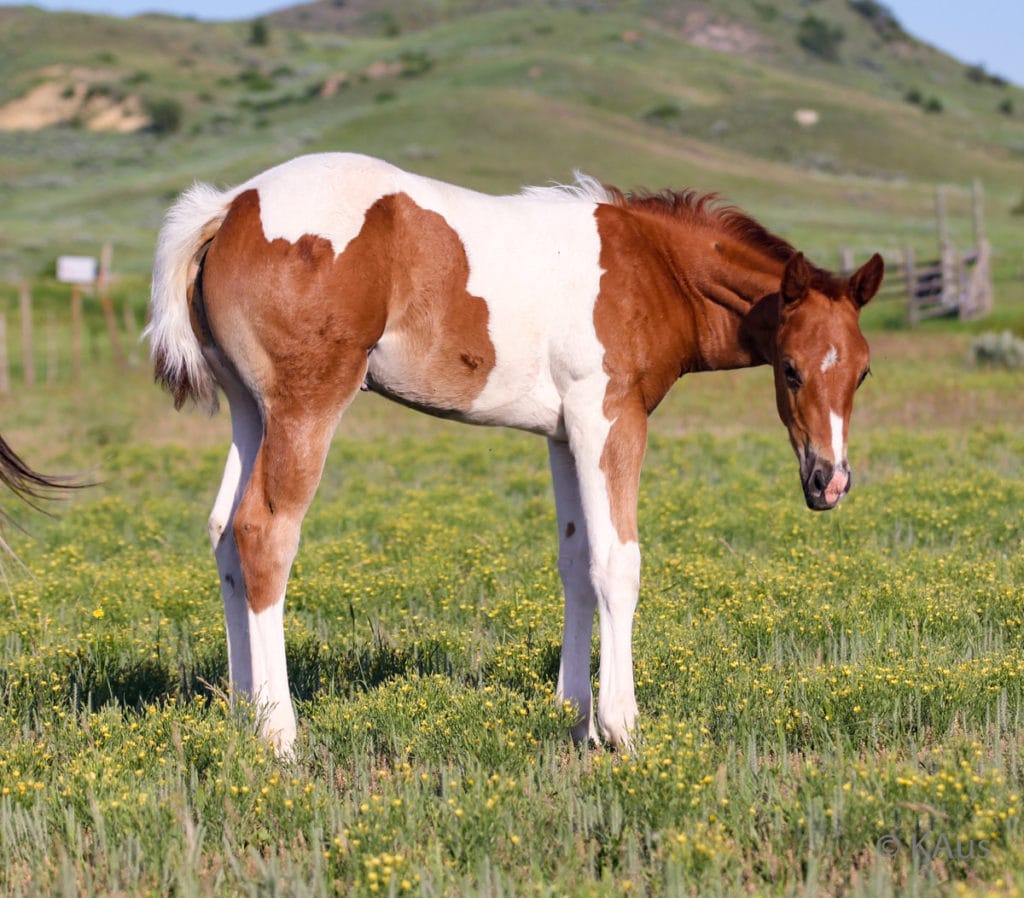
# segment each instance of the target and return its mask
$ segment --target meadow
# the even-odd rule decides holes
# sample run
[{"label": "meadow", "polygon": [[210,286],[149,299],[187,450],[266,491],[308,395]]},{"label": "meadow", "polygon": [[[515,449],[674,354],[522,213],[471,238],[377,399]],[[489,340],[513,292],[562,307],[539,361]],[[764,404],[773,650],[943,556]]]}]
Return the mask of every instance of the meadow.
[{"label": "meadow", "polygon": [[[337,31],[296,20],[311,9],[270,17],[268,45],[252,45],[248,23],[205,24],[152,15],[129,20],[0,8],[0,103],[52,80],[63,89],[177,104],[178,130],[125,135],[90,131],[80,119],[41,131],[0,132],[0,311],[6,311],[13,391],[0,399],[0,432],[37,468],[92,483],[37,512],[1,495],[12,549],[0,594],[0,895],[225,896],[1018,895],[1024,886],[1022,735],[1024,731],[1024,397],[1020,370],[971,367],[967,348],[982,330],[1024,332],[1020,229],[1023,94],[907,38],[879,33],[870,3],[722,0],[695,34],[674,2],[386,4],[393,26]],[[575,166],[616,185],[716,189],[829,267],[844,243],[860,254],[913,247],[921,259],[936,256],[935,187],[947,187],[951,236],[961,250],[972,242],[968,184],[981,178],[994,257],[996,310],[983,322],[932,321],[908,331],[900,302],[877,299],[863,314],[874,370],[858,395],[849,441],[855,488],[835,512],[807,512],[766,369],[686,377],[654,416],[639,508],[644,567],[634,644],[642,725],[631,752],[573,748],[566,734],[574,712],[555,701],[561,621],[554,512],[543,440],[443,423],[362,395],[343,420],[306,525],[287,600],[288,663],[301,726],[296,758],[282,762],[256,737],[252,710],[228,703],[222,606],[206,526],[230,437],[227,414],[177,413],[152,382],[140,346],[126,371],[113,366],[98,303],[87,296],[82,377],[69,378],[68,288],[52,283],[54,255],[114,245],[115,303],[142,324],[155,231],[169,200],[195,178],[231,184],[299,152],[341,149],[375,153],[416,171],[497,193],[568,177]],[[846,29],[838,61],[801,51],[793,33],[809,9]],[[33,286],[38,386],[26,391],[17,333],[17,283]],[[706,44],[723,20],[731,36],[758,38],[749,51]],[[357,14],[370,5],[330,3],[317,14]],[[941,114],[906,100],[911,91],[942,101]],[[793,117],[808,108],[821,116],[812,129]]]},{"label": "meadow", "polygon": [[964,362],[972,329],[936,321],[913,332],[869,326],[874,373],[858,396],[850,442],[855,489],[832,514],[807,512],[766,369],[687,377],[655,415],[641,498],[644,575],[636,631],[636,668],[642,727],[632,752],[573,748],[566,735],[572,712],[555,701],[561,615],[553,510],[543,440],[436,421],[368,396],[359,398],[341,425],[292,575],[286,621],[290,670],[301,722],[297,757],[281,762],[254,735],[252,713],[226,701],[226,656],[218,583],[204,528],[227,445],[228,417],[174,412],[142,366],[118,375],[100,355],[79,384],[37,388],[5,399],[4,434],[36,464],[97,482],[40,514],[4,502],[24,531],[5,529],[25,569],[8,560],[0,676],[0,891],[7,895],[801,895],[1016,894],[1024,881],[1020,828],[1024,715],[1023,405],[1019,372],[971,368]]}]

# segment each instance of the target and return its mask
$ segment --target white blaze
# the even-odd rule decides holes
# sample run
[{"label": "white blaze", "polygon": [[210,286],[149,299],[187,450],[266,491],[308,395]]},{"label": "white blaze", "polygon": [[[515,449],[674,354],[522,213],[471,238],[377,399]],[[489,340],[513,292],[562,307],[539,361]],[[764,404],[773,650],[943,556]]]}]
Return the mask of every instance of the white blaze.
[{"label": "white blaze", "polygon": [[830,410],[831,437],[833,458],[834,465],[840,465],[845,458],[845,446],[843,436],[843,417]]},{"label": "white blaze", "polygon": [[821,364],[820,369],[821,373],[825,373],[835,366],[838,361],[838,354],[835,346],[832,345],[824,357]]}]

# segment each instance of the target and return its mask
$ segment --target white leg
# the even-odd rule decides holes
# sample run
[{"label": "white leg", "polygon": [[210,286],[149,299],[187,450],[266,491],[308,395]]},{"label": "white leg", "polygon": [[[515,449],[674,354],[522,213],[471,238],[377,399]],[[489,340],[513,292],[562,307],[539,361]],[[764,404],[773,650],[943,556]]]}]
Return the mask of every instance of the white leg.
[{"label": "white leg", "polygon": [[600,648],[598,724],[602,736],[611,744],[628,746],[638,716],[632,667],[632,626],[639,593],[640,556],[636,522],[636,506],[639,478],[646,442],[646,413],[641,404],[621,401],[612,420],[605,419],[605,384],[597,383],[566,402],[565,418],[578,478],[580,501],[585,515],[590,564],[589,573],[599,617]]},{"label": "white leg", "polygon": [[638,717],[634,683],[632,651],[632,630],[639,589],[640,555],[638,542],[617,543],[610,544],[606,562],[591,566],[599,600],[599,624],[601,644],[598,715],[601,733],[608,742],[618,745],[628,745]]},{"label": "white leg", "polygon": [[227,398],[231,414],[232,440],[221,484],[208,523],[209,534],[217,562],[223,599],[228,651],[229,681],[231,690],[251,700],[253,683],[250,649],[249,622],[239,556],[231,525],[241,497],[249,478],[262,437],[263,424],[256,402],[231,369],[223,364],[218,352],[209,352],[207,357]]},{"label": "white leg", "polygon": [[554,487],[559,535],[558,569],[563,583],[565,611],[563,638],[557,692],[559,699],[573,702],[580,715],[572,730],[573,740],[578,743],[588,739],[597,742],[597,736],[592,709],[593,700],[590,678],[590,660],[593,624],[597,601],[590,577],[590,563],[586,524],[580,497],[575,464],[567,444],[549,440],[549,458]]},{"label": "white leg", "polygon": [[284,596],[281,600],[259,613],[248,610],[248,629],[251,647],[253,685],[252,694],[261,714],[261,730],[276,748],[279,755],[290,756],[296,733],[296,722],[290,696],[286,664],[284,624]]}]

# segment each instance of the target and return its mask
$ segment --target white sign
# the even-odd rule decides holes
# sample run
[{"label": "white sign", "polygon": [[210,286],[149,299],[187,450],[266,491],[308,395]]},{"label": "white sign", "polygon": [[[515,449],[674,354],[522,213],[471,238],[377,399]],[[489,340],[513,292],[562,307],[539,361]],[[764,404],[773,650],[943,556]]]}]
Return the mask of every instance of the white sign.
[{"label": "white sign", "polygon": [[77,284],[93,284],[97,280],[98,270],[98,261],[95,257],[75,256],[60,256],[57,260],[57,278],[59,282]]}]

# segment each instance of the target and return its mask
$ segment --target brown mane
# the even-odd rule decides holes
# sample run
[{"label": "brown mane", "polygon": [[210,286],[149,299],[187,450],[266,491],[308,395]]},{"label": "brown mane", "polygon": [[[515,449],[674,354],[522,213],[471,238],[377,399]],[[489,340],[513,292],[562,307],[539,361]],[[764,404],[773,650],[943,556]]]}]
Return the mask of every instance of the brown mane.
[{"label": "brown mane", "polygon": [[[668,189],[658,191],[634,190],[627,193],[613,186],[603,185],[612,204],[623,208],[643,210],[661,216],[716,228],[747,246],[763,253],[784,265],[797,251],[789,242],[770,231],[738,207],[731,205],[722,205],[721,197],[715,192],[704,193],[692,188],[679,191]],[[836,300],[842,295],[844,283],[827,270],[811,265],[814,288]]]}]

